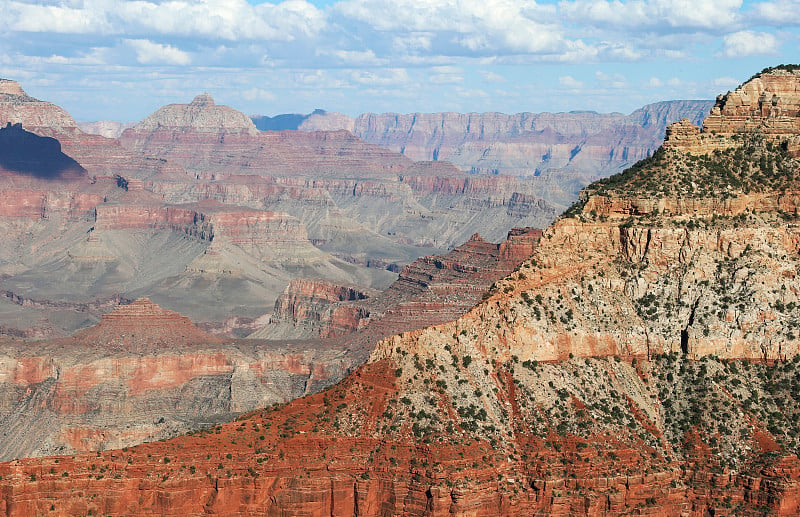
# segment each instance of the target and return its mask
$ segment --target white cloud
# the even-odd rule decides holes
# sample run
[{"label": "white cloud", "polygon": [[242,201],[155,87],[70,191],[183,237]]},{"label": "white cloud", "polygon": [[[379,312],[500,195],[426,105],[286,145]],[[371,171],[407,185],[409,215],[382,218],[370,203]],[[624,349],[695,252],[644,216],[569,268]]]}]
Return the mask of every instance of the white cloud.
[{"label": "white cloud", "polygon": [[353,50],[342,50],[321,48],[316,50],[315,53],[318,56],[322,56],[333,57],[340,63],[352,66],[356,66],[377,65],[384,64],[386,60],[378,58],[372,50],[359,51]]},{"label": "white cloud", "polygon": [[74,34],[96,33],[103,34],[112,31],[112,27],[106,17],[104,12],[82,7],[74,7],[62,5],[45,5],[35,4],[19,1],[6,1],[2,3],[3,15],[0,19],[0,28],[9,31],[34,32],[38,33],[47,32]]},{"label": "white cloud", "polygon": [[559,76],[559,84],[563,87],[570,89],[579,89],[584,87],[584,82],[580,81],[569,75]]},{"label": "white cloud", "polygon": [[627,87],[627,81],[626,77],[622,75],[617,73],[610,75],[598,70],[595,74],[596,78],[602,83],[604,83],[603,86],[616,89],[621,89]]},{"label": "white cloud", "polygon": [[[370,27],[379,32],[394,33],[394,45],[411,47],[415,40],[420,48],[429,49],[434,42],[429,33],[452,36],[442,40],[439,44],[454,43],[463,49],[478,53],[501,49],[514,52],[531,53],[559,53],[567,47],[567,40],[564,36],[564,29],[554,22],[553,8],[540,6],[532,2],[519,0],[345,0],[332,7],[334,13],[344,18],[349,23],[356,22]],[[427,34],[420,38],[419,34]]]},{"label": "white cloud", "polygon": [[779,44],[776,37],[772,34],[763,32],[745,31],[741,31],[726,35],[723,39],[724,46],[723,55],[727,57],[737,58],[741,57],[763,55],[772,55],[777,53]]},{"label": "white cloud", "polygon": [[251,88],[241,92],[241,95],[245,100],[252,101],[256,100],[261,101],[274,101],[276,98],[275,94],[268,90],[263,89],[259,88]]},{"label": "white cloud", "polygon": [[400,51],[405,53],[419,51],[427,51],[431,49],[432,41],[434,34],[430,32],[411,32],[413,33],[398,35],[393,37],[393,47]]},{"label": "white cloud", "polygon": [[145,39],[130,39],[125,42],[129,46],[135,51],[137,61],[142,64],[187,65],[191,63],[191,58],[189,54],[173,46],[155,43]]},{"label": "white cloud", "polygon": [[410,78],[407,71],[401,68],[372,70],[359,70],[351,72],[351,79],[357,83],[362,85],[375,86],[398,86],[409,82]]},{"label": "white cloud", "polygon": [[767,1],[758,3],[754,7],[754,11],[758,22],[765,25],[770,25],[782,27],[795,25],[800,25],[800,0],[778,0],[774,1]]},{"label": "white cloud", "polygon": [[646,83],[648,87],[653,88],[659,88],[663,86],[663,83],[659,78],[655,77],[651,77]]},{"label": "white cloud", "polygon": [[584,25],[609,28],[625,28],[637,31],[657,31],[678,28],[717,31],[721,28],[735,25],[740,19],[739,11],[742,6],[742,0],[573,0],[562,0],[558,5],[559,12],[566,20]]},{"label": "white cloud", "polygon": [[429,76],[428,81],[435,84],[459,84],[464,82],[464,78],[462,75],[452,74],[437,74]]},{"label": "white cloud", "polygon": [[499,83],[506,82],[506,78],[501,75],[491,71],[487,70],[481,70],[480,73],[486,81],[490,82]]},{"label": "white cloud", "polygon": [[3,0],[4,17],[0,22],[0,28],[10,31],[142,36],[165,35],[228,40],[265,40],[292,41],[299,37],[311,38],[324,28],[326,21],[323,12],[304,0],[286,0],[278,4],[266,3],[254,6],[243,0],[169,0],[163,1],[141,0],[75,0],[71,6],[30,4],[19,0]]}]

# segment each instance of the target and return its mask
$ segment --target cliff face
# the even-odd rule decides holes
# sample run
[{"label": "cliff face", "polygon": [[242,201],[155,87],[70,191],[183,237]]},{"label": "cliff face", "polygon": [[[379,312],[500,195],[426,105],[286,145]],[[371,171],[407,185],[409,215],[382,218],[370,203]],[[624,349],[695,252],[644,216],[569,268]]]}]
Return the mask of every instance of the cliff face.
[{"label": "cliff face", "polygon": [[512,115],[497,113],[468,113],[362,114],[354,120],[344,120],[340,114],[329,113],[311,115],[299,127],[304,130],[331,129],[331,124],[338,123],[341,128],[350,130],[364,140],[401,153],[415,160],[449,160],[466,172],[535,176],[548,169],[578,169],[584,174],[583,186],[596,176],[607,176],[644,157],[659,145],[667,125],[682,118],[688,118],[699,124],[713,103],[705,101],[671,101],[648,105],[628,115],[587,112],[553,113],[523,113]]},{"label": "cliff face", "polygon": [[800,107],[800,93],[797,89],[797,83],[800,70],[791,67],[787,70],[778,68],[758,75],[732,92],[718,97],[713,109],[703,125],[705,132],[731,135],[735,133],[756,131],[762,134],[797,136],[800,126],[798,115],[798,107]]},{"label": "cliff face", "polygon": [[[157,444],[93,456],[17,462],[0,466],[7,488],[2,495],[7,515],[31,515],[51,510],[57,514],[92,512],[175,515],[207,512],[324,515],[622,515],[796,515],[800,509],[799,418],[797,308],[798,235],[796,229],[800,166],[780,137],[755,131],[733,137],[696,132],[706,154],[687,153],[676,140],[623,174],[590,186],[581,202],[545,232],[531,258],[490,290],[485,300],[456,321],[387,338],[376,346],[367,364],[330,389],[204,432]],[[489,250],[477,240],[470,246]]]}]

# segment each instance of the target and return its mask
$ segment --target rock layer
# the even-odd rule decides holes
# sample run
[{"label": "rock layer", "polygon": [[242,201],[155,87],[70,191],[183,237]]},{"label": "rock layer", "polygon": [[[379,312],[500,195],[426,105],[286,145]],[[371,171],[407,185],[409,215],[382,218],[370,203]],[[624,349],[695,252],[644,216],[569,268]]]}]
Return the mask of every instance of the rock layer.
[{"label": "rock layer", "polygon": [[468,113],[362,114],[353,121],[334,113],[322,113],[309,116],[300,127],[305,130],[329,129],[336,123],[365,140],[402,153],[415,160],[449,160],[463,171],[526,176],[538,175],[548,169],[579,169],[584,175],[584,187],[593,177],[609,175],[644,157],[659,145],[667,125],[686,116],[698,124],[712,105],[708,101],[671,101],[646,106],[628,115],[587,112],[553,113],[523,113],[512,115],[497,113]]},{"label": "rock layer", "polygon": [[795,136],[800,132],[800,92],[796,89],[800,70],[792,67],[785,69],[778,67],[774,69],[767,69],[728,94],[719,96],[710,114],[703,123],[704,132],[728,135],[744,132],[756,131],[761,134]]},{"label": "rock layer", "polygon": [[322,281],[305,279],[292,282],[278,299],[268,325],[254,333],[251,337],[270,338],[302,338],[344,336],[359,331],[347,339],[352,345],[359,344],[369,347],[378,338],[455,319],[478,302],[484,291],[495,281],[508,274],[532,254],[541,236],[541,230],[525,228],[511,230],[507,239],[499,244],[488,243],[476,234],[468,241],[447,254],[421,258],[406,266],[400,271],[398,279],[385,291],[366,293],[347,286],[340,286]]},{"label": "rock layer", "polygon": [[142,298],[117,307],[96,325],[69,338],[27,344],[10,341],[0,343],[0,425],[4,438],[0,448],[0,456],[6,460],[18,457],[100,450],[122,447],[171,436],[177,433],[229,419],[241,412],[298,397],[338,380],[352,364],[352,359],[336,346],[320,352],[312,346],[290,346],[274,343],[221,340],[200,330],[186,318]]}]

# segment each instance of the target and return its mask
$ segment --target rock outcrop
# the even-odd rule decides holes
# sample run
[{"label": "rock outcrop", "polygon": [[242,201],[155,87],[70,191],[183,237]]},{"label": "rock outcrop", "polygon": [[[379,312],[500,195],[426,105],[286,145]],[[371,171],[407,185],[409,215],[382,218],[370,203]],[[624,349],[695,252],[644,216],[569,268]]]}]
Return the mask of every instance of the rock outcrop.
[{"label": "rock outcrop", "polygon": [[710,114],[703,123],[704,132],[729,136],[738,133],[757,131],[761,135],[790,136],[797,136],[800,131],[800,93],[797,88],[798,76],[800,76],[800,69],[790,66],[766,69],[749,80],[734,91],[719,96]]},{"label": "rock outcrop", "polygon": [[301,278],[292,281],[277,300],[269,323],[276,328],[263,329],[254,333],[252,337],[290,337],[319,337],[324,338],[340,336],[354,332],[359,328],[361,320],[369,316],[369,312],[365,307],[358,305],[339,305],[338,302],[347,302],[365,300],[372,294],[359,287],[337,285],[326,280]]},{"label": "rock outcrop", "polygon": [[229,107],[216,105],[212,97],[206,93],[195,97],[190,104],[173,104],[165,106],[134,126],[133,131],[139,133],[156,132],[160,133],[174,131],[181,133],[192,131],[222,135],[254,135],[258,132],[252,121],[245,115]]},{"label": "rock outcrop", "polygon": [[66,111],[52,103],[41,101],[29,96],[15,80],[0,79],[0,124],[20,124],[25,128],[31,128],[38,133],[35,129],[45,128],[56,133],[71,133],[77,131],[77,123]]}]

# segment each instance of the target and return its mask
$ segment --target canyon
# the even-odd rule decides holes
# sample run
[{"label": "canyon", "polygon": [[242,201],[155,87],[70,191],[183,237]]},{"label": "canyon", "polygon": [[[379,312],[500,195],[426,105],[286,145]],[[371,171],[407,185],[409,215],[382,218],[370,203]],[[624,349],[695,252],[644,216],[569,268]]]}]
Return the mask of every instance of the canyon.
[{"label": "canyon", "polygon": [[[77,513],[157,515],[492,515],[796,515],[800,510],[800,359],[796,312],[798,304],[800,169],[796,154],[798,100],[788,93],[800,90],[800,72],[792,67],[768,68],[716,102],[709,122],[701,129],[684,120],[669,128],[663,147],[624,172],[596,182],[524,252],[531,256],[488,289],[482,300],[458,319],[386,337],[371,348],[367,362],[325,390],[165,441],[92,454],[18,460],[1,464],[0,515],[73,515]],[[359,304],[368,291],[296,284],[280,301],[278,314],[285,324],[304,311],[321,313],[322,305]],[[425,263],[406,270],[404,282],[412,282]],[[476,238],[464,248],[492,250]],[[336,329],[321,322],[310,330]]]},{"label": "canyon", "polygon": [[560,207],[541,198],[527,182],[510,176],[470,176],[444,161],[417,161],[363,141],[345,130],[260,132],[247,116],[202,94],[189,103],[165,106],[113,139],[83,132],[66,110],[31,97],[13,80],[0,81],[0,120],[9,125],[1,131],[9,153],[22,148],[11,140],[26,137],[38,155],[59,151],[72,172],[51,177],[36,172],[33,162],[7,163],[0,179],[0,195],[6,200],[0,222],[10,237],[0,256],[0,289],[12,294],[0,302],[0,332],[10,336],[62,337],[98,321],[104,310],[83,310],[99,300],[147,298],[190,317],[204,328],[238,338],[252,332],[292,279],[308,277],[380,291],[390,285],[400,269],[418,258],[448,251],[478,232],[492,242],[502,241],[512,227],[543,227],[555,217]]},{"label": "canyon", "polygon": [[[228,421],[241,413],[298,398],[333,384],[366,360],[377,338],[453,319],[478,302],[489,284],[510,272],[532,253],[541,235],[541,230],[515,229],[502,244],[489,244],[476,235],[466,244],[445,255],[419,259],[402,270],[398,279],[384,292],[337,285],[325,280],[301,279],[292,281],[278,301],[269,322],[247,339],[232,339],[206,333],[181,314],[163,309],[145,297],[134,300],[113,300],[83,309],[98,311],[114,307],[95,325],[64,338],[27,342],[12,339],[0,340],[0,461],[35,456],[101,451],[158,440]],[[14,300],[25,305],[42,305],[32,301]],[[168,222],[179,225],[181,219],[173,216]]]}]

